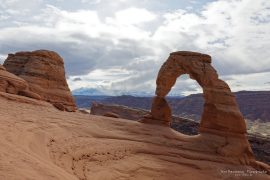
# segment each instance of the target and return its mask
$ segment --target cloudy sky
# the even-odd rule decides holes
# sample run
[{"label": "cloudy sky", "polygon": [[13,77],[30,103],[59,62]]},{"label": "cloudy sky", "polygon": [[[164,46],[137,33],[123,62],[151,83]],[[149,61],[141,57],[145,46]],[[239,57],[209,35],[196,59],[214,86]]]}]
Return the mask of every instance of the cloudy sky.
[{"label": "cloudy sky", "polygon": [[[161,65],[172,51],[183,50],[197,51],[209,54],[213,57],[213,65],[219,73],[221,78],[229,84],[233,91],[246,90],[270,90],[270,0],[220,0],[216,1],[206,0],[70,0],[0,0],[0,60],[2,64],[8,53],[40,49],[54,50],[64,57],[69,86],[73,90],[80,88],[88,88],[111,94],[144,93],[153,93],[155,88],[155,78]],[[173,95],[196,93],[201,91],[196,82],[186,76],[180,77],[172,91]]]}]

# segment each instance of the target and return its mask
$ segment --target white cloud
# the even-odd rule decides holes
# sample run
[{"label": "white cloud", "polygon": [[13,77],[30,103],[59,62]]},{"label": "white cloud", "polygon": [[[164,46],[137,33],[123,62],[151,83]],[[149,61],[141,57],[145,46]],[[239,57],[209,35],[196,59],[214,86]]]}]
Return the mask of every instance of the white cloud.
[{"label": "white cloud", "polygon": [[[129,25],[138,24],[154,20],[156,15],[155,14],[150,12],[145,9],[133,8],[129,8],[124,10],[123,10],[115,13],[115,21],[119,24]],[[111,20],[113,21],[114,20],[110,18],[110,20]]]},{"label": "white cloud", "polygon": [[[93,1],[85,1],[85,3],[93,3],[97,5],[97,9],[82,8],[70,10],[64,9],[51,5],[46,5],[39,0],[29,0],[37,7],[43,6],[35,11],[32,16],[18,16],[11,12],[18,12],[14,1],[4,1],[0,7],[10,7],[4,13],[0,13],[0,53],[5,54],[19,50],[48,49],[57,51],[64,57],[68,73],[71,77],[69,83],[72,89],[80,87],[102,88],[108,90],[122,90],[126,91],[133,90],[138,91],[148,89],[154,91],[157,72],[162,64],[166,59],[170,52],[178,50],[187,50],[198,51],[210,54],[213,58],[213,64],[222,77],[235,76],[235,74],[249,74],[263,72],[269,72],[270,56],[270,11],[270,1],[264,0],[253,1],[249,0],[242,1],[234,0],[221,0],[208,3],[201,12],[188,11],[184,8],[165,11],[155,11],[140,7],[142,2],[134,1],[118,1],[115,6],[107,0]],[[185,93],[198,91],[198,87],[191,80],[182,79],[173,90],[174,92],[181,91]],[[241,82],[243,88],[250,88],[249,79],[242,77]],[[235,80],[230,81],[232,88],[238,87]],[[83,80],[73,82],[72,79],[79,77]],[[110,10],[112,14],[103,13],[106,8]],[[263,77],[253,75],[255,79],[264,79]],[[19,5],[26,1],[16,0]],[[32,7],[27,2],[23,7]],[[147,5],[151,4],[152,1],[147,1]],[[266,89],[265,85],[259,86]]]},{"label": "white cloud", "polygon": [[99,3],[103,0],[81,0],[82,3],[84,3],[97,4]]},{"label": "white cloud", "polygon": [[262,73],[245,74],[235,75],[230,75],[223,77],[226,79],[228,78],[227,82],[231,87],[232,91],[237,92],[235,91],[247,90],[251,90],[256,91],[265,90],[270,91],[270,82],[269,78],[270,76],[270,72],[264,72]]},{"label": "white cloud", "polygon": [[8,57],[4,54],[0,54],[0,64],[3,64],[4,60]]},{"label": "white cloud", "polygon": [[36,8],[40,5],[42,4],[43,0],[26,0],[28,1],[22,0],[1,0],[0,3],[0,8],[6,9],[8,10],[12,10],[20,12],[25,11],[29,11],[34,8]]}]

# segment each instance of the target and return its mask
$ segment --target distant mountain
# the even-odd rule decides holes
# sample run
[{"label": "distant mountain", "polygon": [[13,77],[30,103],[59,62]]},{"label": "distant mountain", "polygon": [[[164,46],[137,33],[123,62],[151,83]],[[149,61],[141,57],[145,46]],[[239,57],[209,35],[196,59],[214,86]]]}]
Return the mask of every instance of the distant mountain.
[{"label": "distant mountain", "polygon": [[128,96],[143,97],[151,97],[155,94],[154,92],[140,91],[132,92],[134,91],[129,91],[125,92],[117,92],[120,93],[119,96]]},{"label": "distant mountain", "polygon": [[[245,118],[253,121],[258,119],[263,122],[270,122],[270,91],[241,91],[235,93],[237,101],[239,105],[240,110],[243,114]],[[199,120],[202,113],[203,109],[204,100],[202,94],[194,94],[184,97],[167,97],[168,102],[172,110],[173,114],[177,115],[181,115],[183,117],[190,118],[195,120]],[[79,97],[75,96],[78,107],[90,107],[91,102],[95,101],[107,104],[115,104],[127,106],[134,108],[139,108],[149,110],[151,107],[152,97],[138,97],[130,96],[124,95],[126,96],[108,96],[97,99],[93,97]],[[88,103],[81,103],[85,101]],[[82,106],[86,104],[88,106]]]},{"label": "distant mountain", "polygon": [[79,95],[94,96],[105,96],[106,94],[94,88],[78,88],[80,89],[76,89],[72,91],[72,94],[75,95]]},{"label": "distant mountain", "polygon": [[[237,102],[239,106],[240,110],[245,118],[251,120],[258,120],[258,119],[264,122],[270,122],[270,91],[240,91],[234,93],[236,97]],[[179,115],[194,115],[193,119],[195,119],[199,120],[201,115],[203,111],[204,98],[203,98],[202,94],[196,94],[185,97],[180,100],[169,101],[173,113]]]},{"label": "distant mountain", "polygon": [[95,96],[79,95],[74,95],[75,99],[75,100],[77,107],[82,108],[86,108],[90,109],[92,103],[95,102],[100,102],[109,97],[110,96]]},{"label": "distant mountain", "polygon": [[[76,102],[77,106],[80,108],[89,108],[93,101],[94,102],[100,102],[106,104],[111,104],[122,105],[130,107],[144,109],[148,110],[151,108],[152,100],[152,96],[150,97],[140,97],[128,95],[116,96],[94,96],[78,95],[74,95]],[[168,97],[166,98],[170,101],[176,101],[182,98],[183,97],[172,96],[174,97]]]},{"label": "distant mountain", "polygon": [[242,112],[245,117],[246,118],[252,120],[259,119],[264,122],[270,122],[270,91],[241,91],[236,93],[237,101],[240,107],[241,112]]},{"label": "distant mountain", "polygon": [[79,88],[72,91],[73,96],[74,95],[79,95],[96,96],[116,96],[127,95],[139,97],[152,97],[154,94],[154,92],[142,91],[112,91],[108,92],[99,90],[95,88]]},{"label": "distant mountain", "polygon": [[147,110],[151,108],[152,97],[137,97],[129,95],[125,95],[121,96],[114,96],[103,99],[101,102],[107,104],[113,104],[122,105],[135,108],[145,109]]}]

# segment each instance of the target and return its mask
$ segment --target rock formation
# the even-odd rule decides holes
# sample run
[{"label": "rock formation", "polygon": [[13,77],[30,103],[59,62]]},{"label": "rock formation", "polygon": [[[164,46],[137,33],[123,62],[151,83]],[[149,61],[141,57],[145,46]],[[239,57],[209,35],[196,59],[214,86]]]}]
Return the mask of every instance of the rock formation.
[{"label": "rock formation", "polygon": [[40,95],[42,99],[56,105],[59,108],[61,103],[63,105],[66,111],[76,111],[76,106],[65,78],[64,62],[62,58],[56,53],[52,51],[42,50],[38,50],[31,52],[20,52],[13,54],[9,54],[7,58],[4,63],[4,67],[10,72],[18,76],[28,82],[29,86],[29,90]]},{"label": "rock formation", "polygon": [[[219,79],[215,69],[211,65],[211,57],[208,55],[192,52],[187,52],[184,51],[172,53],[166,62],[162,66],[159,72],[157,79],[156,97],[154,98],[152,106],[152,114],[153,119],[166,122],[170,121],[168,117],[163,117],[162,113],[168,114],[168,107],[165,97],[168,94],[175,83],[177,78],[183,74],[189,74],[190,77],[198,82],[203,89],[204,98],[205,98],[204,110],[202,116],[201,125],[200,127],[201,131],[209,131],[220,134],[220,132],[233,133],[239,133],[241,134],[246,133],[246,124],[236,102],[235,97],[231,92],[229,86],[223,81]],[[153,112],[153,111],[158,110],[158,112]],[[162,110],[160,108],[164,106]],[[161,103],[156,103],[158,101]]]},{"label": "rock formation", "polygon": [[168,94],[175,83],[177,78],[183,74],[188,74],[190,78],[196,80],[202,88],[205,101],[202,117],[199,129],[201,135],[196,138],[199,142],[199,139],[210,140],[208,134],[215,135],[218,137],[224,138],[225,144],[220,144],[215,147],[217,153],[225,156],[242,157],[241,163],[248,163],[254,159],[252,151],[246,137],[246,124],[236,102],[235,97],[232,93],[228,85],[223,81],[219,79],[216,70],[211,65],[211,57],[208,55],[194,52],[181,51],[177,52],[171,53],[167,61],[162,66],[158,74],[156,82],[157,85],[156,90],[156,97],[153,98],[151,113],[142,120],[142,122],[151,123],[164,124],[168,125],[170,120],[169,115],[170,111],[166,101],[165,96]]},{"label": "rock formation", "polygon": [[40,99],[40,96],[37,94],[33,92],[32,92],[28,89],[29,87],[28,83],[23,79],[11,73],[7,72],[5,68],[1,65],[0,66],[0,92],[4,92],[12,94],[20,95],[36,99]]}]

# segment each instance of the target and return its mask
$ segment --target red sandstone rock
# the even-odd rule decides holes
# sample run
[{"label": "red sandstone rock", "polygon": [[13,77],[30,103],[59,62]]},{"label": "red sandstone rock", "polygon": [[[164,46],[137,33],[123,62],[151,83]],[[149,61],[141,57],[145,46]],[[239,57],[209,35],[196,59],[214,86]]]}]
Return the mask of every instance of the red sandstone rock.
[{"label": "red sandstone rock", "polygon": [[[191,78],[196,80],[200,84],[203,89],[205,101],[200,128],[200,132],[210,132],[219,134],[222,133],[239,133],[241,134],[246,133],[246,126],[245,122],[236,102],[235,97],[230,90],[229,86],[222,80],[218,79],[218,75],[215,69],[211,65],[211,57],[208,55],[192,52],[181,51],[172,53],[166,62],[162,66],[160,70],[157,78],[157,82],[156,95],[161,98],[165,97],[169,92],[175,83],[177,78],[183,74],[189,74]],[[158,113],[152,112],[153,116]],[[167,121],[167,118],[162,120]]]},{"label": "red sandstone rock", "polygon": [[161,124],[170,125],[172,114],[171,115],[171,110],[165,98],[157,96],[153,98],[153,100],[151,110],[151,114],[149,115],[144,116],[144,118],[140,121],[143,122],[150,123],[154,123]]},{"label": "red sandstone rock", "polygon": [[76,106],[65,78],[64,62],[62,58],[56,53],[52,51],[42,50],[38,50],[31,52],[20,52],[13,54],[9,54],[7,58],[4,63],[4,67],[10,72],[22,78],[29,83],[29,90],[41,96],[41,98],[53,104],[58,103],[62,103],[67,111],[76,111]]},{"label": "red sandstone rock", "polygon": [[[1,123],[0,134],[0,145],[1,158],[0,179],[71,179],[77,180],[82,179],[163,179],[174,180],[178,179],[182,180],[199,179],[203,180],[222,179],[254,179],[258,180],[269,179],[269,175],[264,173],[270,172],[270,167],[260,162],[252,162],[251,165],[240,165],[240,162],[248,163],[241,156],[227,157],[222,156],[216,153],[216,147],[221,147],[227,144],[227,138],[214,135],[207,135],[188,136],[174,131],[167,127],[147,125],[134,122],[117,119],[110,121],[106,118],[97,116],[87,115],[80,113],[69,113],[59,112],[47,103],[6,93],[0,93],[1,94],[44,104],[44,106],[35,105],[16,101],[12,101],[0,96],[0,119]],[[255,172],[250,174],[248,171]]]},{"label": "red sandstone rock", "polygon": [[61,111],[65,111],[65,106],[63,104],[59,103],[53,103],[53,106],[56,108]]},{"label": "red sandstone rock", "polygon": [[36,99],[40,100],[41,98],[39,95],[33,92],[32,92],[28,89],[29,87],[28,83],[23,79],[7,71],[6,70],[1,64],[0,67],[0,91],[12,94],[20,95]]},{"label": "red sandstone rock", "polygon": [[[203,93],[205,100],[204,108],[200,125],[200,131],[203,135],[196,138],[196,141],[203,141],[199,138],[203,138],[209,134],[215,134],[226,138],[226,144],[216,148],[216,151],[223,156],[238,157],[242,164],[248,163],[254,159],[252,151],[246,137],[246,124],[236,102],[235,97],[226,83],[218,78],[218,75],[216,71],[211,65],[211,57],[208,55],[194,52],[181,51],[171,53],[167,61],[162,66],[158,74],[156,82],[157,85],[156,92],[157,97],[154,98],[150,115],[141,122],[149,122],[149,118],[153,122],[168,122],[168,117],[163,115],[168,113],[168,107],[162,107],[166,102],[165,97],[168,94],[175,83],[177,78],[183,74],[189,74],[190,78],[196,80],[203,89]],[[160,99],[165,102],[161,103],[156,103],[156,99]]]},{"label": "red sandstone rock", "polygon": [[19,91],[18,94],[19,95],[20,95],[31,98],[39,100],[42,100],[41,96],[35,93],[28,90],[21,90],[23,91]]},{"label": "red sandstone rock", "polygon": [[7,72],[3,66],[1,64],[0,66],[0,91],[3,92],[7,92],[13,94],[17,94],[20,90],[24,90],[27,89],[28,85],[26,81],[23,79],[11,73]]}]

